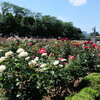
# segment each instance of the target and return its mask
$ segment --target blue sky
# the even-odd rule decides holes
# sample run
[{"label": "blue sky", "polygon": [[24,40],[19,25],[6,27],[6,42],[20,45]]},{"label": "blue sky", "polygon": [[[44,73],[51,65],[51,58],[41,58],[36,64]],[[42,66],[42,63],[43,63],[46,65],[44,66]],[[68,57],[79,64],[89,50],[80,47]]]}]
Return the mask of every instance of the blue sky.
[{"label": "blue sky", "polygon": [[79,28],[83,31],[87,31],[88,33],[92,32],[92,28],[95,26],[97,31],[100,33],[100,11],[99,13],[100,7],[100,0],[0,0],[0,2],[5,2],[3,1],[18,5],[19,6],[26,8],[32,11],[33,12],[39,12],[43,14],[41,15],[47,15],[54,16],[61,20],[65,22],[73,22],[73,24],[74,26]]}]

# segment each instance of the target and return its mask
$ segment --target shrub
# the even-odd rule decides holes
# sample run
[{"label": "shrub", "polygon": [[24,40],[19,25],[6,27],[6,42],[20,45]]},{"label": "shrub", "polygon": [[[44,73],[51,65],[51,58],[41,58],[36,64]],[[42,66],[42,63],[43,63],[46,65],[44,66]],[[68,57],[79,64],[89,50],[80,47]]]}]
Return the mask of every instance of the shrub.
[{"label": "shrub", "polygon": [[97,65],[94,70],[94,72],[98,72],[99,74],[100,70],[100,65]]},{"label": "shrub", "polygon": [[84,77],[80,85],[81,87],[85,87],[88,86],[94,89],[99,91],[100,94],[100,73],[92,73]]},{"label": "shrub", "polygon": [[75,93],[74,96],[70,97],[66,97],[65,100],[95,100],[95,97],[96,99],[99,95],[98,91],[88,87],[84,88],[78,93]]},{"label": "shrub", "polygon": [[63,95],[69,95],[75,91],[74,85],[75,81],[84,76],[87,75],[87,72],[91,72],[91,69],[94,69],[94,64],[96,64],[96,54],[97,50],[96,49],[91,47],[91,44],[87,44],[85,41],[85,47],[81,44],[74,45],[70,40],[66,41],[53,41],[35,40],[35,41],[31,39],[31,40],[32,41],[23,39],[25,40],[18,39],[20,40],[13,40],[2,42],[2,46],[0,43],[1,48],[0,53],[0,84],[1,88],[5,90],[5,96],[10,100],[41,100],[44,96],[48,95],[57,96],[59,97]]}]

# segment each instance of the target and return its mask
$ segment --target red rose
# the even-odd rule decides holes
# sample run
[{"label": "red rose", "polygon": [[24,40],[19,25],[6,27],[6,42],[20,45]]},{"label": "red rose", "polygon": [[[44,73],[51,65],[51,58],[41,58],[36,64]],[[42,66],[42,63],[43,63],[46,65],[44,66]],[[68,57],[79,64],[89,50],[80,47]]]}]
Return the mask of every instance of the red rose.
[{"label": "red rose", "polygon": [[79,47],[79,44],[76,44],[74,45]]},{"label": "red rose", "polygon": [[82,48],[87,49],[88,49],[88,46],[85,46]]},{"label": "red rose", "polygon": [[56,47],[59,47],[61,45],[56,45]]},{"label": "red rose", "polygon": [[65,38],[66,42],[68,39],[69,38]]},{"label": "red rose", "polygon": [[86,45],[88,42],[86,41],[82,43]]},{"label": "red rose", "polygon": [[47,48],[42,47],[41,50],[45,50]]},{"label": "red rose", "polygon": [[30,56],[33,58],[35,58],[35,55],[32,55],[34,56]]},{"label": "red rose", "polygon": [[92,44],[92,47],[95,48],[96,44]]},{"label": "red rose", "polygon": [[68,62],[63,62],[64,65],[68,64],[66,63]]},{"label": "red rose", "polygon": [[93,42],[91,41],[88,43],[93,44]]},{"label": "red rose", "polygon": [[32,43],[28,43],[28,45],[32,45]]},{"label": "red rose", "polygon": [[67,60],[64,58],[59,58],[59,60],[62,62]]},{"label": "red rose", "polygon": [[70,55],[67,57],[72,60],[73,59],[75,59],[75,57]]},{"label": "red rose", "polygon": [[60,40],[64,41],[66,39],[62,38]]},{"label": "red rose", "polygon": [[44,50],[38,50],[38,53],[43,54],[41,53],[46,53],[48,51]]},{"label": "red rose", "polygon": [[100,49],[100,46],[95,46],[96,49]]},{"label": "red rose", "polygon": [[59,58],[60,61],[65,58]]}]

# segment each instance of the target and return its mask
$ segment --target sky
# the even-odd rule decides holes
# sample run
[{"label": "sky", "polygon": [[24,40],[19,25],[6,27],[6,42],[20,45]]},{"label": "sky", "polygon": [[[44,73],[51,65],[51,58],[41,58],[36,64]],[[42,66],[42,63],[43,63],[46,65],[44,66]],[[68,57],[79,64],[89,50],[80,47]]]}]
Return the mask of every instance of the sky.
[{"label": "sky", "polygon": [[100,0],[0,0],[0,2],[8,2],[16,5],[22,7],[26,8],[32,11],[32,12],[36,12],[36,13],[40,12],[43,15],[48,15],[56,17],[58,19],[62,20],[64,22],[73,22],[73,25],[78,28],[79,28],[83,31],[87,31],[89,33],[93,32],[92,28],[96,27],[96,31],[100,33],[100,11],[99,13],[100,7]]}]

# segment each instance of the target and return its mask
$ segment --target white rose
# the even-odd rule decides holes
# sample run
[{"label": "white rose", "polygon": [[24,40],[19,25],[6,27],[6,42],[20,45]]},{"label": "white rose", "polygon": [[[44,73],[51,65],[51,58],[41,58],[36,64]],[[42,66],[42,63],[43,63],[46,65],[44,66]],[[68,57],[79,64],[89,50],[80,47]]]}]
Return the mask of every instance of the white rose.
[{"label": "white rose", "polygon": [[57,44],[57,42],[54,43]]},{"label": "white rose", "polygon": [[61,64],[58,65],[61,67],[63,67],[63,65]]},{"label": "white rose", "polygon": [[42,67],[41,72],[47,70],[46,68],[43,68]]},{"label": "white rose", "polygon": [[40,69],[34,70],[37,72],[42,72],[48,69],[45,68]]},{"label": "white rose", "polygon": [[4,65],[0,65],[0,72],[3,72],[6,68],[6,66]]},{"label": "white rose", "polygon": [[0,52],[4,50],[2,49],[0,49]]},{"label": "white rose", "polygon": [[47,53],[42,53],[42,56],[47,56]]},{"label": "white rose", "polygon": [[13,55],[13,52],[11,51],[9,51],[5,53],[5,57],[8,57]]},{"label": "white rose", "polygon": [[35,57],[34,61],[39,61],[39,57]]},{"label": "white rose", "polygon": [[27,60],[31,57],[26,57],[25,60]]},{"label": "white rose", "polygon": [[44,67],[48,64],[41,64],[40,67]]},{"label": "white rose", "polygon": [[59,64],[59,61],[57,60],[52,64],[57,65]]},{"label": "white rose", "polygon": [[15,52],[20,53],[26,51],[22,48],[20,48]]},{"label": "white rose", "polygon": [[19,58],[28,56],[28,52],[23,52],[25,51],[21,52],[18,56]]},{"label": "white rose", "polygon": [[30,67],[32,65],[33,66],[38,63],[34,60],[31,60],[28,64]]},{"label": "white rose", "polygon": [[1,57],[0,59],[0,63],[4,61],[5,61],[6,57]]},{"label": "white rose", "polygon": [[67,60],[65,59],[61,59],[62,62]]}]

